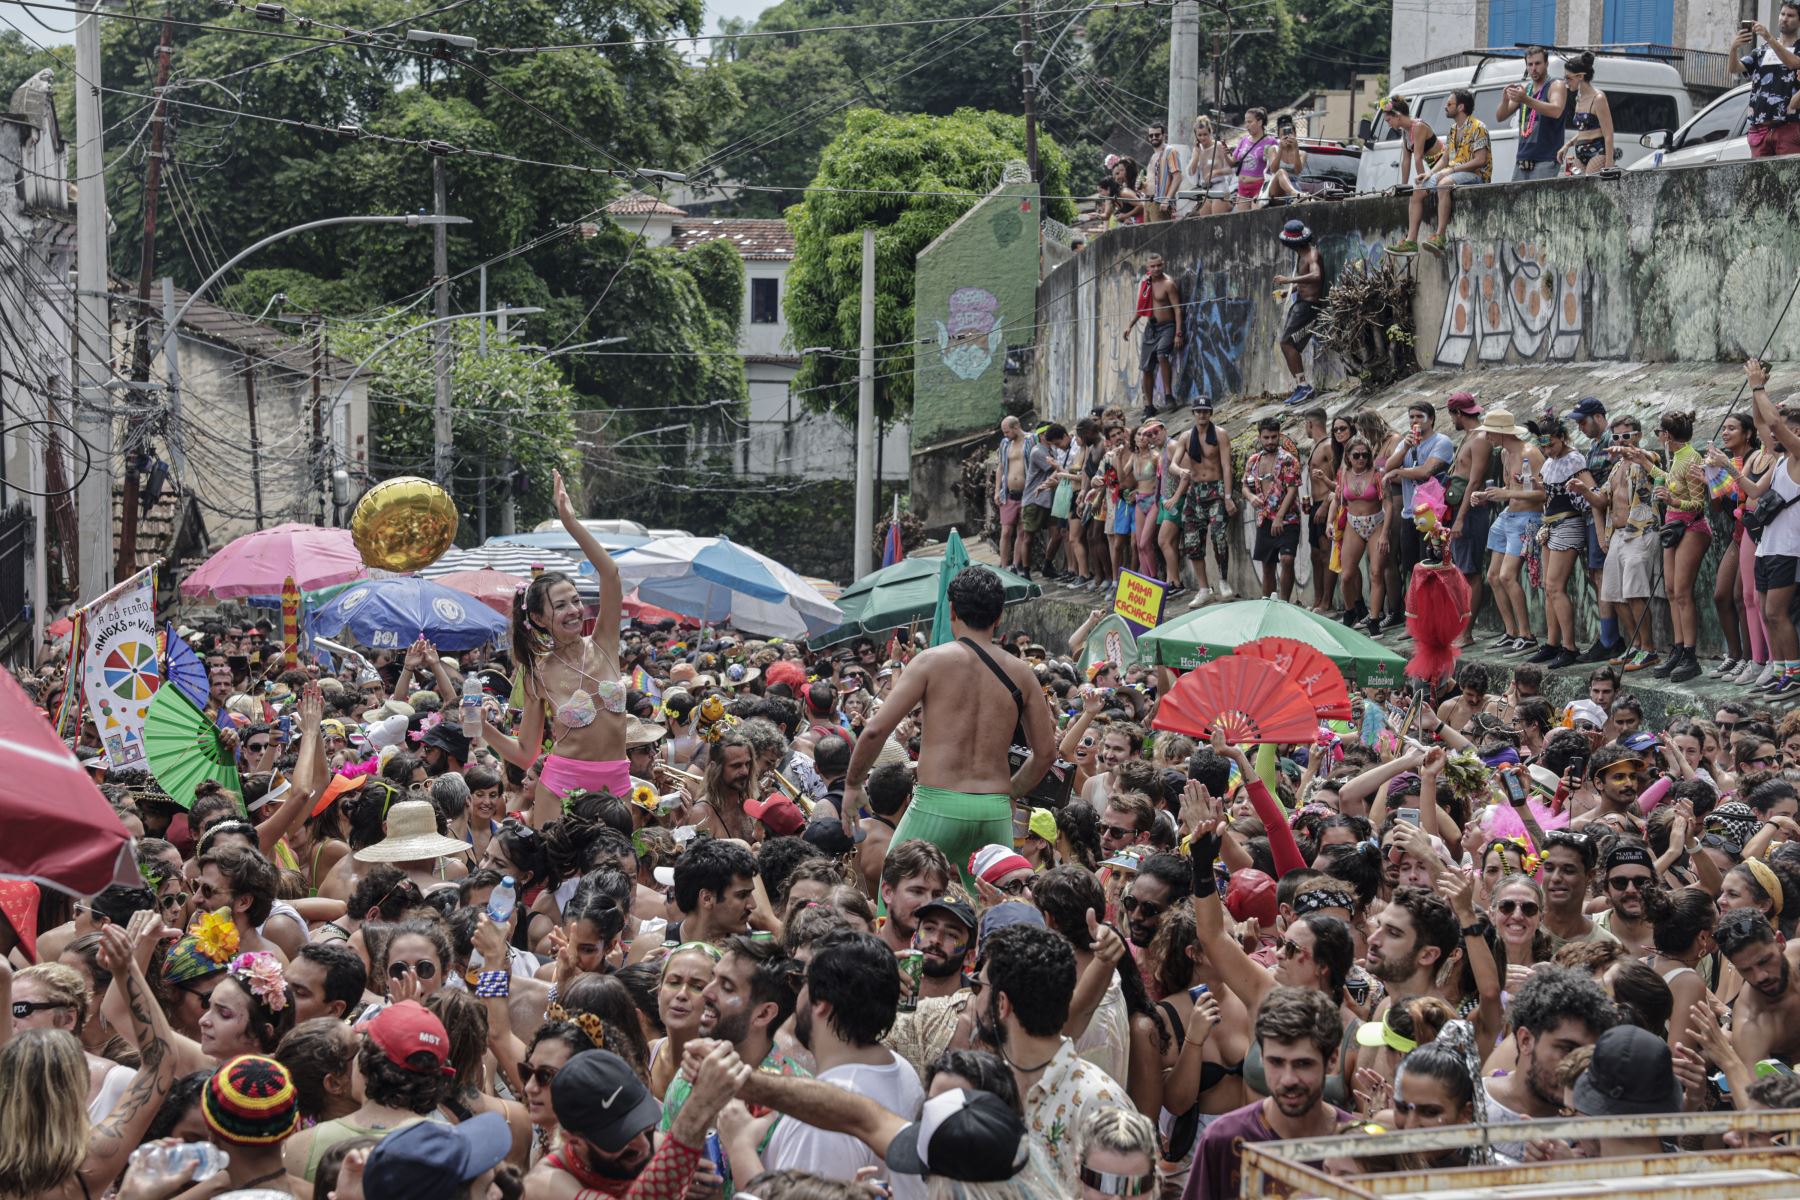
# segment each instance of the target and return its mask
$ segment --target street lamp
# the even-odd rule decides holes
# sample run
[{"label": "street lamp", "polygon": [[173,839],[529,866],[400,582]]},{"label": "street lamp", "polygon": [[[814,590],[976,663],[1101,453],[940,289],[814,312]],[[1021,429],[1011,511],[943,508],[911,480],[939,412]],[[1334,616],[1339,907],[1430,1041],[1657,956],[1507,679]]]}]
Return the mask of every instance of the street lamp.
[{"label": "street lamp", "polygon": [[472,223],[467,217],[415,213],[398,215],[357,215],[326,218],[297,225],[274,233],[254,243],[229,259],[191,291],[187,299],[167,323],[164,339],[173,339],[177,330],[191,307],[232,268],[258,251],[276,242],[298,234],[336,225],[357,224],[369,225],[396,224],[412,228],[445,225],[458,225]]}]

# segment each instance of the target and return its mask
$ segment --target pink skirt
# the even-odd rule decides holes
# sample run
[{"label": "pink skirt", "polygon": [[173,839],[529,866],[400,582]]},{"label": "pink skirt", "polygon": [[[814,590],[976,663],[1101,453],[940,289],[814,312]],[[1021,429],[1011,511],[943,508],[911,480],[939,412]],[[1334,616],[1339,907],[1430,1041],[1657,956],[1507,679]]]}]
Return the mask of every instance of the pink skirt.
[{"label": "pink skirt", "polygon": [[631,790],[628,760],[587,761],[551,754],[545,761],[538,781],[559,798],[566,798],[572,791],[581,790],[595,792],[604,791],[622,799],[628,798]]}]

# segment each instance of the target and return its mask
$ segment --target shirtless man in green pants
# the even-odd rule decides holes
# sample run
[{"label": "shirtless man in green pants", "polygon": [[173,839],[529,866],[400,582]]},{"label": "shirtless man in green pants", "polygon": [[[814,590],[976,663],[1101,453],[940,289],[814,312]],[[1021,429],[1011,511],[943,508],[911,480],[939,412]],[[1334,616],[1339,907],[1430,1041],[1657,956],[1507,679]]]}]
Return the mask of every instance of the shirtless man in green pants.
[{"label": "shirtless man in green pants", "polygon": [[[971,566],[960,571],[947,587],[954,641],[922,652],[904,668],[894,689],[857,739],[846,777],[842,812],[847,828],[859,813],[864,782],[880,749],[899,722],[919,704],[924,708],[915,797],[891,838],[893,846],[911,838],[923,838],[939,846],[967,884],[969,856],[985,844],[1013,845],[1012,800],[1031,791],[1055,762],[1055,726],[1035,675],[1021,660],[996,649],[993,638],[1004,605],[1004,587],[997,575],[983,567]],[[1008,754],[1016,742],[1030,751],[1017,774],[1011,773]]]}]

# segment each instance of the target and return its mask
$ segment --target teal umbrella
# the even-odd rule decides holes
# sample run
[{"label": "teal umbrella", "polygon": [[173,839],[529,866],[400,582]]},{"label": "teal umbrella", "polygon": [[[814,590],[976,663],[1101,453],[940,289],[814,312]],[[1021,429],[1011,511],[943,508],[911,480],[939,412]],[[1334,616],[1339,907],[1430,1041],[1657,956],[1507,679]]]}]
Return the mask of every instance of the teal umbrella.
[{"label": "teal umbrella", "polygon": [[1300,606],[1273,599],[1239,601],[1206,607],[1167,621],[1137,638],[1141,661],[1186,670],[1218,657],[1233,653],[1238,646],[1268,636],[1292,638],[1317,648],[1341,670],[1350,686],[1399,687],[1404,681],[1405,658],[1373,639]]},{"label": "teal umbrella", "polygon": [[[918,622],[932,622],[947,581],[941,578],[945,556],[913,556],[874,572],[846,589],[836,600],[844,615],[844,623],[810,640],[815,649],[837,644],[864,635],[877,635]],[[1010,572],[991,567],[1004,583],[1008,605],[1041,594],[1041,589],[1034,583]]]},{"label": "teal umbrella", "polygon": [[945,552],[940,562],[937,581],[937,594],[929,643],[933,647],[946,643],[952,639],[950,606],[948,596],[948,587],[951,580],[968,565],[969,559],[958,530],[953,527],[946,541]]}]

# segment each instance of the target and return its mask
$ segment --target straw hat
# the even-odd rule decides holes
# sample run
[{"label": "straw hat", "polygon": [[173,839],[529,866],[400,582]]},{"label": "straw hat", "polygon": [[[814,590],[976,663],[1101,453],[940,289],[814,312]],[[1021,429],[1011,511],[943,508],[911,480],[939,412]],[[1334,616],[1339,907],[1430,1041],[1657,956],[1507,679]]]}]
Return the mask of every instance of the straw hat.
[{"label": "straw hat", "polygon": [[468,843],[437,833],[436,811],[429,801],[403,801],[392,805],[387,817],[387,836],[380,842],[355,852],[354,857],[359,862],[416,862],[465,853],[469,850]]},{"label": "straw hat", "polygon": [[1522,436],[1521,426],[1516,425],[1511,411],[1501,409],[1487,411],[1483,418],[1481,428],[1486,433],[1498,436]]},{"label": "straw hat", "polygon": [[630,748],[653,745],[667,736],[667,729],[661,725],[634,717],[628,717],[625,744]]},{"label": "straw hat", "polygon": [[390,698],[378,706],[362,712],[359,719],[364,725],[370,725],[388,716],[395,715],[409,719],[415,715],[415,708],[405,701]]},{"label": "straw hat", "polygon": [[878,767],[894,763],[911,764],[911,758],[906,749],[890,737],[884,741],[874,760],[874,766]]}]

